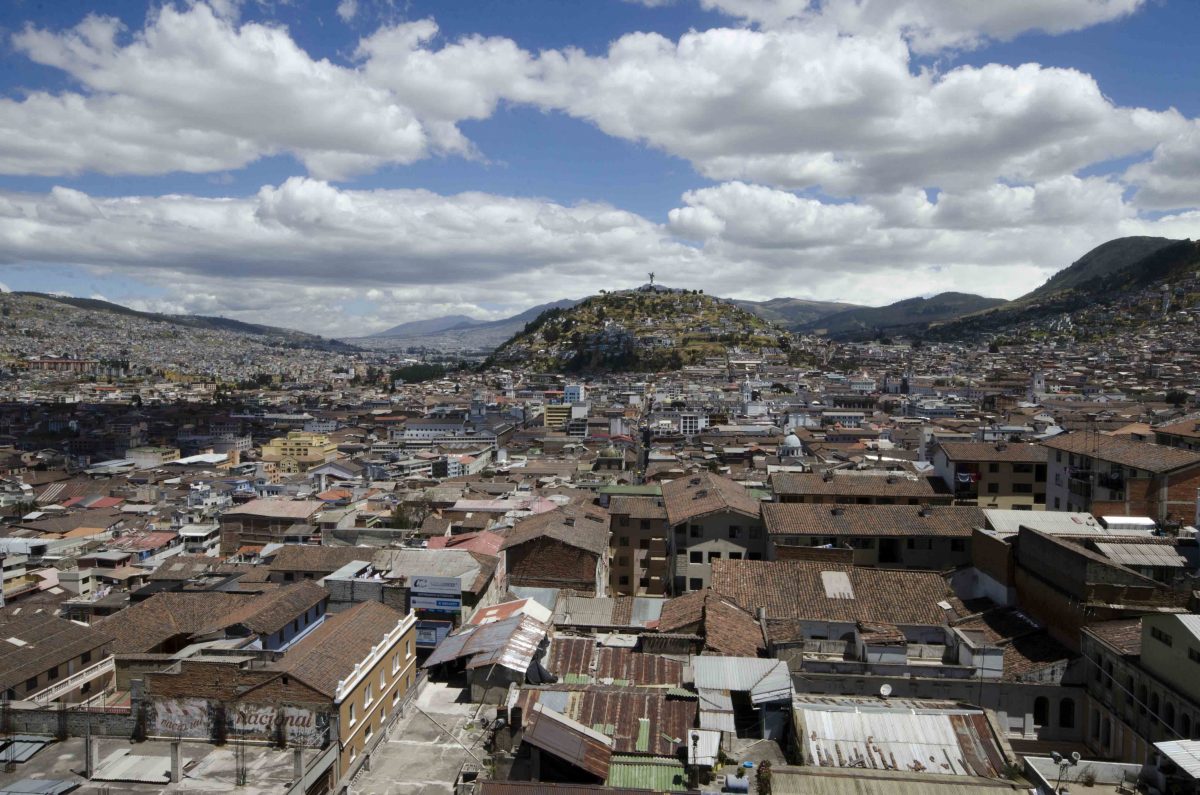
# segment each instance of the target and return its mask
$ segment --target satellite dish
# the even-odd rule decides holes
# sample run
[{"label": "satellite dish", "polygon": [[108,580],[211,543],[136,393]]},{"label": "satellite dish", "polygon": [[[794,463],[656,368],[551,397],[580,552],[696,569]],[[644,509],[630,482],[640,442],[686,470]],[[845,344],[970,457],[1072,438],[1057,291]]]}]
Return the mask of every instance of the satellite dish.
[{"label": "satellite dish", "polygon": [[882,698],[886,698],[890,696],[892,692],[892,686],[886,683],[881,686],[879,691]]}]

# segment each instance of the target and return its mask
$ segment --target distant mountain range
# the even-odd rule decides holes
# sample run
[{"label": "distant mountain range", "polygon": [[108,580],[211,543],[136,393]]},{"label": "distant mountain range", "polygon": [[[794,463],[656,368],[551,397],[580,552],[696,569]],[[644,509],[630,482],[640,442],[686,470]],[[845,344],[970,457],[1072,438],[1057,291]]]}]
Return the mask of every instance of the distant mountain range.
[{"label": "distant mountain range", "polygon": [[452,315],[404,323],[367,337],[348,338],[344,341],[363,347],[384,350],[406,349],[411,347],[450,352],[480,351],[487,352],[493,350],[547,310],[574,307],[580,300],[563,299],[533,307],[513,316],[494,321],[485,321],[462,315]]},{"label": "distant mountain range", "polygon": [[13,295],[35,297],[87,310],[105,312],[190,328],[224,331],[271,339],[281,344],[294,347],[321,350],[351,352],[359,348],[344,342],[290,329],[250,323],[217,316],[191,315],[179,315],[138,311],[122,305],[100,299],[82,298],[24,291]]},{"label": "distant mountain range", "polygon": [[797,330],[829,316],[850,310],[866,308],[855,304],[840,302],[830,302],[793,298],[775,298],[764,301],[753,301],[741,299],[733,299],[734,304],[760,317],[790,330]]}]

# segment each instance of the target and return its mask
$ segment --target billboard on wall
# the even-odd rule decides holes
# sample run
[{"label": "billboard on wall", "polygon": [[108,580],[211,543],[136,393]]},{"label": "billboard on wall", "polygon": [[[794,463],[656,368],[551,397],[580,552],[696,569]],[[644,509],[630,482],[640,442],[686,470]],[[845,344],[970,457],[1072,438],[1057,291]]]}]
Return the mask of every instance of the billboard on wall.
[{"label": "billboard on wall", "polygon": [[193,698],[167,698],[154,700],[154,710],[153,735],[162,736],[197,738],[207,738],[211,736],[211,717],[208,700]]},{"label": "billboard on wall", "polygon": [[[326,744],[330,727],[330,714],[299,707],[241,703],[227,705],[225,712],[225,734],[230,737],[239,736],[261,740],[277,740],[281,721],[289,745],[315,747],[322,747]],[[153,700],[153,736],[207,739],[214,736],[213,722],[219,711],[219,703],[197,698],[162,698]]]},{"label": "billboard on wall", "polygon": [[414,594],[410,596],[410,607],[415,610],[422,610],[438,612],[457,612],[461,610],[462,603],[460,598],[455,598],[428,596],[419,596]]},{"label": "billboard on wall", "polygon": [[281,712],[275,705],[238,704],[227,713],[229,735],[269,739],[278,737],[280,720],[282,721],[288,744],[319,747],[324,744],[329,728],[329,714],[298,707],[284,707]]},{"label": "billboard on wall", "polygon": [[461,593],[461,581],[456,577],[424,576],[414,576],[409,587],[412,594],[429,595],[438,595],[459,597]]}]

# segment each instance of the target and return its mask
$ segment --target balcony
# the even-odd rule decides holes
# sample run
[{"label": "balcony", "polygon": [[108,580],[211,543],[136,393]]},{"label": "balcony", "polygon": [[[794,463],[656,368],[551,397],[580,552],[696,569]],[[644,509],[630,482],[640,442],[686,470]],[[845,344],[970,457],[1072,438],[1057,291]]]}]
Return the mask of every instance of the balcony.
[{"label": "balcony", "polygon": [[79,688],[84,684],[92,680],[113,672],[115,668],[115,659],[110,656],[100,662],[79,671],[63,679],[31,696],[27,699],[43,706],[56,700],[62,696]]}]

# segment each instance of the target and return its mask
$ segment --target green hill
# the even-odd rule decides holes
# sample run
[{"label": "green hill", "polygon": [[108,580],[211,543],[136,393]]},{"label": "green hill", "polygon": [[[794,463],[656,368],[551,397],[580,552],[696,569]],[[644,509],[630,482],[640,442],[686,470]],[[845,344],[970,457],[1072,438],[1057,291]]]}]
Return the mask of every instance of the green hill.
[{"label": "green hill", "polygon": [[933,324],[943,323],[973,313],[993,308],[1005,304],[1004,300],[963,293],[945,292],[929,298],[915,297],[881,307],[858,307],[826,316],[802,326],[801,331],[823,333],[835,339],[861,339],[900,334],[920,333]]},{"label": "green hill", "polygon": [[[1074,318],[1085,324],[1089,311],[1105,307],[1115,307],[1123,303],[1145,304],[1149,294],[1162,287],[1193,280],[1200,265],[1200,244],[1189,240],[1168,240],[1157,238],[1122,238],[1098,247],[1032,292],[998,308],[973,314],[931,329],[928,335],[932,339],[951,340],[968,339],[981,336],[1020,335],[1022,329],[1033,327],[1056,318]],[[1194,299],[1185,289],[1183,297],[1186,305]],[[1118,254],[1122,252],[1131,258],[1122,260]]]},{"label": "green hill", "polygon": [[354,351],[359,349],[339,341],[289,329],[251,323],[215,316],[166,314],[140,311],[104,300],[47,294],[36,292],[17,292],[13,295],[33,297],[76,307],[82,309],[116,314],[191,328],[224,331],[268,338],[278,343],[292,347],[334,351]]},{"label": "green hill", "polygon": [[792,344],[791,334],[731,302],[692,291],[644,288],[593,295],[572,307],[552,308],[541,314],[503,344],[490,357],[486,366],[521,366],[544,371],[580,372],[603,371],[651,371],[677,368],[725,358],[734,353],[750,355],[774,354],[784,359]]},{"label": "green hill", "polygon": [[1149,256],[1179,241],[1156,237],[1132,236],[1112,240],[1098,246],[1070,265],[1052,276],[1046,283],[1014,302],[1018,304],[1026,304],[1077,288],[1086,288],[1099,280],[1126,269]]}]

